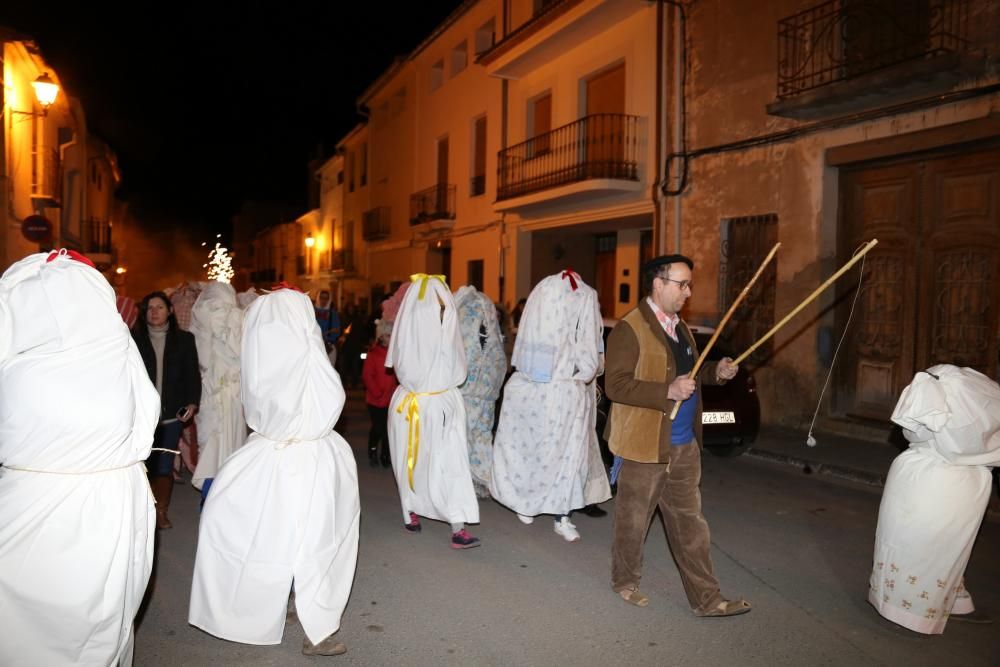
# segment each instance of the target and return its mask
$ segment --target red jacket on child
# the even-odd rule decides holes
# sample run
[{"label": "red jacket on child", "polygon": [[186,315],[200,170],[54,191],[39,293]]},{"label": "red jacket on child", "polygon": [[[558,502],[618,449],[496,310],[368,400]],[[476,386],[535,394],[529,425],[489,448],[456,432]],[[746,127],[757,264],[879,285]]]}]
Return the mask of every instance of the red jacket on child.
[{"label": "red jacket on child", "polygon": [[387,355],[387,347],[381,345],[376,342],[369,349],[362,369],[362,378],[365,389],[365,395],[366,403],[375,407],[388,407],[398,383],[393,370],[384,366]]}]

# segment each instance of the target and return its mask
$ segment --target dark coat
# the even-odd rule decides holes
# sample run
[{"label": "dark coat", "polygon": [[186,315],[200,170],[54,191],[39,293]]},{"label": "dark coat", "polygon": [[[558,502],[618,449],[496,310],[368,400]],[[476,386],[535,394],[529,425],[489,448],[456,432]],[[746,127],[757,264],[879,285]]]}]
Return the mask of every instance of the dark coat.
[{"label": "dark coat", "polygon": [[[161,403],[161,420],[165,420],[175,418],[179,409],[189,404],[199,405],[201,394],[201,380],[196,346],[194,337],[191,333],[178,329],[168,331],[165,342],[164,349]],[[150,378],[155,386],[156,370],[156,357],[147,330],[137,327],[131,331]]]}]

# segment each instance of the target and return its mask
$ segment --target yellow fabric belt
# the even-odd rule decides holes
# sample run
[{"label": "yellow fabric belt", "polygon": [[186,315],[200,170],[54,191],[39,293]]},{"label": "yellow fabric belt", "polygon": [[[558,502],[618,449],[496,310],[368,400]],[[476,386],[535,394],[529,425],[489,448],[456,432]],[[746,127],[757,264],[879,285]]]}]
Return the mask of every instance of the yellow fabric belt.
[{"label": "yellow fabric belt", "polygon": [[436,279],[438,280],[447,287],[445,279],[446,275],[436,274],[417,273],[410,276],[411,282],[420,282],[420,286],[418,296],[418,300],[423,300],[425,296],[428,283],[430,279]]},{"label": "yellow fabric belt", "polygon": [[409,486],[413,491],[413,474],[419,450],[419,408],[418,397],[439,395],[444,393],[448,390],[433,392],[408,392],[395,411],[400,415],[406,410],[405,420],[409,423],[407,446],[407,465]]}]

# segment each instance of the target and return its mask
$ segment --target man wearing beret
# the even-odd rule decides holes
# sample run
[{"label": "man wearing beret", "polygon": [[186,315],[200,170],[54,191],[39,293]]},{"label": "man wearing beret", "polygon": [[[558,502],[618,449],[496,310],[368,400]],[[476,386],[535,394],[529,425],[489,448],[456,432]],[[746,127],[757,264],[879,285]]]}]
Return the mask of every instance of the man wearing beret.
[{"label": "man wearing beret", "polygon": [[[698,617],[731,616],[748,612],[752,606],[743,599],[723,599],[711,562],[709,528],[702,513],[700,492],[702,431],[700,383],[722,384],[735,376],[738,368],[729,358],[707,363],[696,379],[688,377],[698,355],[693,335],[678,315],[691,294],[693,261],[681,254],[657,257],[643,266],[642,276],[645,299],[616,325],[608,340],[606,362],[606,393],[613,402],[607,432],[610,449],[619,458],[612,553],[612,587],[628,603],[642,607],[650,601],[639,589],[645,537],[655,508],[661,509],[668,540],[691,608]],[[682,403],[674,421],[669,418],[676,402]]]}]

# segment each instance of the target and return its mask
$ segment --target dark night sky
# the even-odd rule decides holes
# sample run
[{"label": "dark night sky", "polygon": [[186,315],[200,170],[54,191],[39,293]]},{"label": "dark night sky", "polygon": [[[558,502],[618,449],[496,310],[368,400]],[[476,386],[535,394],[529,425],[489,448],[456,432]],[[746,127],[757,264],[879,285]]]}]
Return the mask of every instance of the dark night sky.
[{"label": "dark night sky", "polygon": [[244,199],[275,200],[306,206],[307,162],[322,143],[325,157],[357,121],[355,98],[399,56],[407,54],[459,5],[461,0],[424,0],[405,2],[217,2],[205,0],[201,3],[132,3],[116,9],[109,3],[70,3],[4,2],[0,10],[0,24],[32,36],[71,93],[81,98],[91,130],[109,142],[119,155],[124,179],[121,194],[140,218],[226,232],[229,219]]}]

